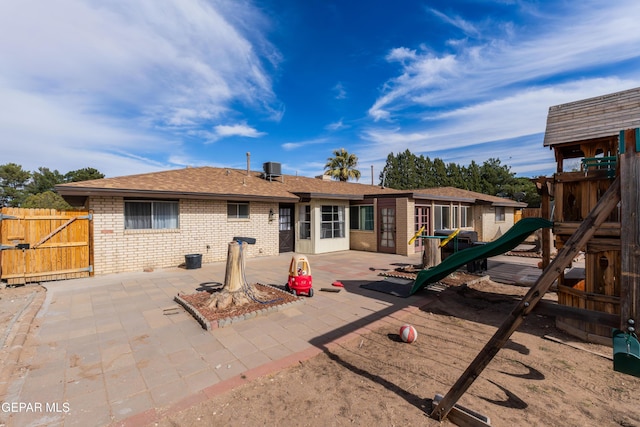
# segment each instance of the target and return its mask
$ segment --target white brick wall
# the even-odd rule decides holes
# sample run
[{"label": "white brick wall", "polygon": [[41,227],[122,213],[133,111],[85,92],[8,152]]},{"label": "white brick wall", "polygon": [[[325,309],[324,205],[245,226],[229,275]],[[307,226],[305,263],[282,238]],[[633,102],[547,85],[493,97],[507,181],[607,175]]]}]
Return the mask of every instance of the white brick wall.
[{"label": "white brick wall", "polygon": [[[139,271],[147,267],[154,268],[177,266],[184,263],[186,254],[202,254],[202,263],[223,261],[227,258],[228,244],[236,236],[256,238],[256,244],[248,246],[248,257],[278,255],[278,203],[250,202],[250,220],[227,220],[227,201],[181,199],[179,207],[179,230],[124,230],[124,199],[120,197],[91,197],[90,206],[94,213],[93,230],[94,274],[104,274],[129,271]],[[269,222],[269,212],[271,208],[276,214],[273,221]]]}]

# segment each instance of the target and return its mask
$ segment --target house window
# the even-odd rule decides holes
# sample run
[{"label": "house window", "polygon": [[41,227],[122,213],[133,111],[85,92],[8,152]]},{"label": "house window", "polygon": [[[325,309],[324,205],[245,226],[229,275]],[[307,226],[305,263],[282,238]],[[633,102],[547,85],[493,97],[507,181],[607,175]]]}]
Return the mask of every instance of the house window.
[{"label": "house window", "polygon": [[470,211],[471,207],[469,206],[461,206],[461,220],[460,227],[471,227],[472,225],[470,214]]},{"label": "house window", "polygon": [[495,222],[504,222],[505,220],[505,207],[495,207]]},{"label": "house window", "polygon": [[344,217],[345,210],[344,206],[321,206],[321,239],[332,238],[345,238],[345,221]]},{"label": "house window", "polygon": [[249,213],[250,211],[248,202],[227,202],[227,213],[228,219],[249,219]]},{"label": "house window", "polygon": [[[424,226],[426,230],[421,234],[425,235],[429,235],[429,226],[428,228],[429,220],[429,216],[430,208],[423,206],[416,206],[415,211],[414,232],[417,234],[420,229]],[[423,244],[423,239],[419,238],[416,238],[414,244],[416,248],[422,248]]]},{"label": "house window", "polygon": [[453,212],[452,219],[453,228],[460,228],[458,215],[459,213],[459,206],[453,206],[452,209],[452,214]]},{"label": "house window", "polygon": [[451,207],[443,205],[435,205],[435,220],[434,229],[439,230],[449,229],[451,226]]},{"label": "house window", "polygon": [[279,231],[287,231],[291,230],[292,226],[292,218],[293,210],[287,207],[280,207],[279,210]]},{"label": "house window", "polygon": [[368,205],[364,206],[350,206],[350,228],[353,230],[357,230],[372,231],[374,228],[374,214],[373,205]]},{"label": "house window", "polygon": [[452,218],[453,228],[463,228],[470,227],[469,216],[469,212],[470,206],[453,206],[453,216]]},{"label": "house window", "polygon": [[179,201],[145,200],[125,200],[124,218],[125,222],[125,229],[177,229],[179,225]]},{"label": "house window", "polygon": [[299,235],[300,233],[300,239],[311,239],[311,212],[310,205],[303,205],[299,207],[299,218],[300,230]]}]

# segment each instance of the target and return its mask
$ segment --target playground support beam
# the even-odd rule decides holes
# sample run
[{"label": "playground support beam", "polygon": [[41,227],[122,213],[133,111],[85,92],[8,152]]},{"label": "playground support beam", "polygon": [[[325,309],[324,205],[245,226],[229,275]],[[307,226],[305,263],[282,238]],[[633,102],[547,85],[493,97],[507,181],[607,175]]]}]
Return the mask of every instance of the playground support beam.
[{"label": "playground support beam", "polygon": [[569,239],[558,253],[556,257],[543,272],[536,282],[508,316],[496,332],[437,406],[432,410],[430,417],[443,421],[457,402],[516,330],[557,278],[586,244],[598,228],[607,218],[620,201],[620,177],[617,177],[576,231]]},{"label": "playground support beam", "polygon": [[[551,217],[551,205],[550,203],[551,193],[550,189],[551,183],[548,178],[541,178],[539,181],[541,200],[541,217],[553,221]],[[542,269],[545,269],[549,264],[551,260],[551,254],[553,246],[552,237],[552,228],[543,228],[541,231],[541,246],[543,259],[542,260]]]},{"label": "playground support beam", "polygon": [[621,223],[621,266],[620,289],[621,330],[625,330],[629,326],[628,322],[630,318],[637,324],[640,320],[640,227],[638,215],[640,208],[640,198],[638,192],[640,188],[640,143],[637,129],[628,129],[624,131],[623,147],[620,147],[620,158],[619,167],[621,183],[621,207],[620,211]]}]

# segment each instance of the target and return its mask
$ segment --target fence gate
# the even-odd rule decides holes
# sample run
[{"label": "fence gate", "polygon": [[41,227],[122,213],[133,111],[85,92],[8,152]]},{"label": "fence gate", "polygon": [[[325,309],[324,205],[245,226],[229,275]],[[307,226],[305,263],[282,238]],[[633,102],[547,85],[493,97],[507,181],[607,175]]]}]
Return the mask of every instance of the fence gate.
[{"label": "fence gate", "polygon": [[93,216],[87,211],[59,211],[51,209],[2,208],[0,212],[0,279],[10,285],[84,277],[88,277],[92,271],[92,260],[90,242],[90,222]]}]

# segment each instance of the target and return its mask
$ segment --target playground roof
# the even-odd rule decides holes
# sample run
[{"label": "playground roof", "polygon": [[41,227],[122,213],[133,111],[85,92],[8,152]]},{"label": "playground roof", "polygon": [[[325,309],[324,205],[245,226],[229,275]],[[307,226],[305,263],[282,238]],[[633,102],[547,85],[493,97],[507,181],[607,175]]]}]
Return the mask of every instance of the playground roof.
[{"label": "playground roof", "polygon": [[549,147],[566,143],[612,137],[617,137],[621,130],[640,127],[640,87],[619,92],[550,107],[548,112],[546,128],[544,139],[544,145]]}]

